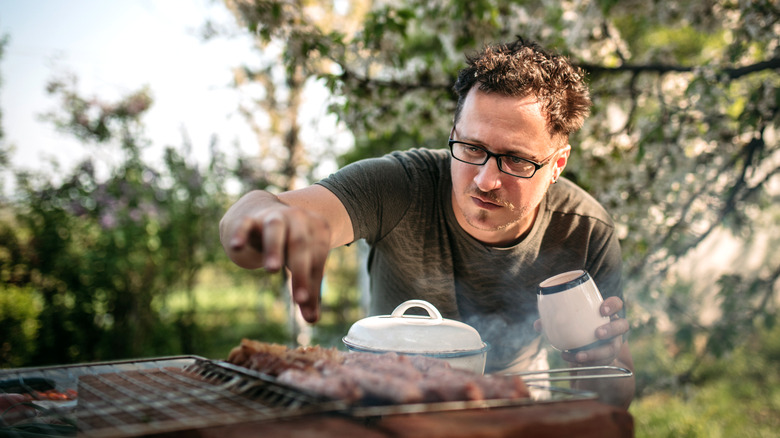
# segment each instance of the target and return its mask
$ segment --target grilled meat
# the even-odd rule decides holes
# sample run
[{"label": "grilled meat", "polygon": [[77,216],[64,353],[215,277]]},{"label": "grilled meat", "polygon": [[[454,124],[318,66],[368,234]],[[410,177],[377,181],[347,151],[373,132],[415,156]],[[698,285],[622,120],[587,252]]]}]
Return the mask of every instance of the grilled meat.
[{"label": "grilled meat", "polygon": [[334,399],[356,402],[405,404],[425,402],[464,401],[504,398],[508,399],[527,398],[529,394],[524,382],[518,376],[485,376],[465,370],[453,368],[444,360],[421,356],[407,356],[394,353],[381,353],[341,352],[337,350],[318,347],[301,347],[293,349],[277,344],[270,344],[244,339],[229,355],[228,362],[275,377],[281,383],[300,390]]}]

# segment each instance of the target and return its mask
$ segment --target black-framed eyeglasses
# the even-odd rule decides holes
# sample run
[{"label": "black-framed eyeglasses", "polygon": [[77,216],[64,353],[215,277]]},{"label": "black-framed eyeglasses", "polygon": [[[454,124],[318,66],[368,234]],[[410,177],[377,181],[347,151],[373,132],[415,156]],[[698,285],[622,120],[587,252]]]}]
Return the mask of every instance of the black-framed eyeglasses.
[{"label": "black-framed eyeglasses", "polygon": [[549,163],[558,150],[545,159],[541,162],[537,162],[509,154],[495,154],[480,146],[466,142],[455,140],[451,138],[447,141],[454,159],[465,163],[475,165],[484,165],[491,157],[495,157],[498,167],[500,171],[509,175],[521,178],[532,178],[537,171]]}]

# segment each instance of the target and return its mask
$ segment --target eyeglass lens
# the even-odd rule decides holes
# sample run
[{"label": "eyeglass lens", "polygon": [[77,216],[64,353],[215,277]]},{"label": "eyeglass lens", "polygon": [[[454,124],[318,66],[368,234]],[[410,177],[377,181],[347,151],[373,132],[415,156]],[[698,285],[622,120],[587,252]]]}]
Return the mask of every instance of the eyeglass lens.
[{"label": "eyeglass lens", "polygon": [[504,172],[515,176],[528,178],[534,175],[537,169],[536,165],[522,158],[509,155],[503,155],[493,154],[486,150],[476,146],[457,142],[451,142],[451,149],[454,157],[459,160],[470,164],[481,165],[485,164],[488,160],[490,156],[496,157],[499,162],[499,169]]}]

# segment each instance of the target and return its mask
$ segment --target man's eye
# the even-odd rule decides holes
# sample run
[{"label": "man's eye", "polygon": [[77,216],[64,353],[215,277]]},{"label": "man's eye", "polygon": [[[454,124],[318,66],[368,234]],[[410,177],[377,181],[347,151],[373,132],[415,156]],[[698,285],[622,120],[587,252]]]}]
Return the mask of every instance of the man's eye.
[{"label": "man's eye", "polygon": [[471,145],[465,144],[461,144],[463,151],[468,154],[473,155],[480,155],[484,154],[484,152],[481,148]]},{"label": "man's eye", "polygon": [[513,156],[509,155],[511,156],[506,156],[506,157],[512,165],[516,165],[529,164],[527,160],[517,157]]},{"label": "man's eye", "polygon": [[517,157],[509,156],[505,156],[503,162],[505,166],[511,170],[516,173],[525,173],[534,170],[535,166],[527,160]]}]

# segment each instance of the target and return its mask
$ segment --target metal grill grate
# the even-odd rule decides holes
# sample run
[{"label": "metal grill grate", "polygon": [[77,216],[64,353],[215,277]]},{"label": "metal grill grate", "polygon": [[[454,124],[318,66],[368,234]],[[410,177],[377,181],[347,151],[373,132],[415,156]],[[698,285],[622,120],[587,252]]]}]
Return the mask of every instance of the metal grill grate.
[{"label": "metal grill grate", "polygon": [[24,370],[13,375],[0,373],[0,378],[13,378],[21,380],[31,376],[45,376],[55,382],[58,389],[78,389],[78,402],[53,406],[21,425],[15,424],[0,431],[2,435],[23,436],[31,424],[38,424],[37,431],[70,433],[76,430],[59,428],[47,430],[45,426],[57,423],[74,425],[81,437],[128,437],[193,429],[252,421],[269,420],[342,409],[344,404],[328,402],[316,397],[288,389],[259,374],[230,369],[229,364],[215,364],[202,358],[193,357],[186,359],[108,363],[92,365],[57,367]]},{"label": "metal grill grate", "polygon": [[[75,435],[101,438],[128,437],[241,423],[285,418],[315,413],[338,412],[357,417],[366,417],[470,409],[478,409],[560,402],[596,398],[594,393],[530,384],[548,395],[544,398],[493,400],[374,406],[327,400],[322,397],[286,387],[269,376],[224,362],[208,360],[197,356],[178,357],[11,370],[0,370],[0,380],[22,382],[26,379],[45,379],[52,382],[59,391],[77,388],[79,400],[45,406],[36,418],[25,420],[24,424],[3,428],[0,421],[0,436],[29,436],[30,430],[49,435]],[[610,377],[623,377],[631,374],[628,369],[622,371]]]},{"label": "metal grill grate", "polygon": [[241,396],[237,379],[221,385],[212,384],[183,369],[165,368],[164,369],[82,377],[79,382],[79,407],[76,413],[78,430],[86,436],[104,437],[109,436],[131,436],[143,433],[178,430],[286,417],[301,414],[314,405],[303,402],[291,394],[284,394],[268,385],[263,392],[256,387],[252,388],[254,397]]}]

